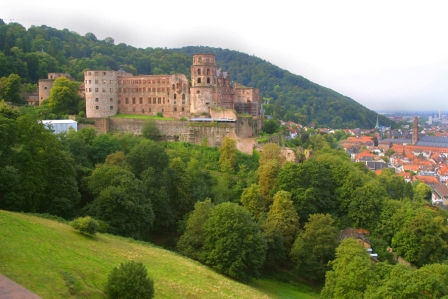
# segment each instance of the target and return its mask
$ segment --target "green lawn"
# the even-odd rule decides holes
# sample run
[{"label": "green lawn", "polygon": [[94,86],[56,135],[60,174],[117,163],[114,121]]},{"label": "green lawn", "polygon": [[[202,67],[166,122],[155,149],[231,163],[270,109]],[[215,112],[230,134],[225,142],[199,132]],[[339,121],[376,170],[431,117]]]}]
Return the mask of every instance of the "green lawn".
[{"label": "green lawn", "polygon": [[153,116],[146,115],[130,114],[120,114],[122,113],[111,116],[114,118],[128,118],[133,119],[158,120],[164,120],[169,121],[176,120],[178,119],[165,117]]},{"label": "green lawn", "polygon": [[248,285],[229,279],[196,262],[166,250],[144,243],[106,234],[99,234],[95,237],[85,236],[73,230],[69,225],[24,214],[0,211],[0,272],[43,298],[105,298],[102,289],[112,268],[128,260],[141,261],[146,267],[150,276],[154,279],[156,298],[318,298],[306,289],[290,284],[278,282],[268,278],[255,281]]}]

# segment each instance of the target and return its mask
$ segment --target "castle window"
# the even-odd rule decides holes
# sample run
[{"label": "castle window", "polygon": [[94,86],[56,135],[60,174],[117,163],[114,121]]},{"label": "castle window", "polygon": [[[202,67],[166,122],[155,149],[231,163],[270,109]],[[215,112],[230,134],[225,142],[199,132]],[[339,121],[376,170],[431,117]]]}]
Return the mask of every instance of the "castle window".
[{"label": "castle window", "polygon": [[154,96],[153,100],[153,104],[156,104],[156,98]]},{"label": "castle window", "polygon": [[110,93],[114,92],[113,91],[113,88],[110,88]]},{"label": "castle window", "polygon": [[185,101],[182,101],[183,106],[185,103]]},{"label": "castle window", "polygon": [[103,75],[106,75],[106,72],[103,72]]},{"label": "castle window", "polygon": [[162,88],[162,92],[165,92],[165,88]]},{"label": "castle window", "polygon": [[88,83],[91,84],[91,80],[88,80]]},{"label": "castle window", "polygon": [[45,90],[47,90],[47,87],[44,87]]},{"label": "castle window", "polygon": [[142,104],[143,102],[143,98],[141,96],[139,99],[139,103]]},{"label": "castle window", "polygon": [[186,88],[186,84],[183,84],[183,89],[185,92]]},{"label": "castle window", "polygon": [[210,84],[210,78],[207,78],[207,84]]},{"label": "castle window", "polygon": [[175,84],[172,84],[172,88],[174,91],[175,87]]},{"label": "castle window", "polygon": [[135,108],[133,108],[132,111],[135,112]]},{"label": "castle window", "polygon": [[174,92],[174,99],[176,99],[176,94]]},{"label": "castle window", "polygon": [[113,110],[113,106],[110,106],[110,110]]},{"label": "castle window", "polygon": [[95,92],[98,92],[100,90],[97,88],[95,88]]},{"label": "castle window", "polygon": [[97,70],[94,74],[95,76],[99,74],[98,73]]},{"label": "castle window", "polygon": [[148,98],[148,104],[151,104],[151,98]]},{"label": "castle window", "polygon": [[106,92],[106,89],[104,88],[102,88],[102,92]]},{"label": "castle window", "polygon": [[198,78],[197,81],[197,83],[201,83],[201,78]]},{"label": "castle window", "polygon": [[207,75],[210,75],[210,69],[207,69]]},{"label": "castle window", "polygon": [[110,84],[113,84],[114,82],[114,80],[110,80]]},{"label": "castle window", "polygon": [[177,110],[177,108],[174,108],[174,112],[178,111]]},{"label": "castle window", "polygon": [[163,104],[165,104],[165,97],[163,97]]},{"label": "castle window", "polygon": [[92,88],[89,88],[89,92],[93,91],[92,90]]},{"label": "castle window", "polygon": [[185,100],[185,94],[182,94],[182,100]]},{"label": "castle window", "polygon": [[201,69],[198,69],[198,75],[201,75]]},{"label": "castle window", "polygon": [[98,84],[99,82],[99,80],[95,80],[95,84]]},{"label": "castle window", "polygon": [[151,108],[150,109],[149,107],[148,112],[151,112]]},{"label": "castle window", "polygon": [[184,107],[182,107],[182,111],[184,111]]},{"label": "castle window", "polygon": [[158,97],[158,104],[161,104],[161,97]]},{"label": "castle window", "polygon": [[122,101],[118,100],[118,104],[121,104],[121,102]]},{"label": "castle window", "polygon": [[126,105],[127,104],[129,104],[129,99],[127,97],[125,100]]},{"label": "castle window", "polygon": [[162,107],[162,112],[164,112],[164,109]]},{"label": "castle window", "polygon": [[198,89],[197,94],[200,94],[200,91]]},{"label": "castle window", "polygon": [[99,106],[95,106],[95,109],[98,110],[99,110]]},{"label": "castle window", "polygon": [[106,80],[103,80],[103,84],[106,84]]},{"label": "castle window", "polygon": [[88,75],[91,75],[91,72],[88,72]]},{"label": "castle window", "polygon": [[142,113],[144,113],[144,109],[142,109]]},{"label": "castle window", "polygon": [[95,98],[95,102],[98,102],[99,100],[99,98]]},{"label": "castle window", "polygon": [[135,104],[135,98],[132,98],[132,104]]}]

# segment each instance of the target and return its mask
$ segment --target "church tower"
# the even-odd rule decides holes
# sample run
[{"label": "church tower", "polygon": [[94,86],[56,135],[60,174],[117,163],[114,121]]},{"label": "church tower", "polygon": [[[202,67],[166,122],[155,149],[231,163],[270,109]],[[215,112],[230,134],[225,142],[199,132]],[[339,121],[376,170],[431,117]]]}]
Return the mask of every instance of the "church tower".
[{"label": "church tower", "polygon": [[418,141],[418,132],[419,134],[418,125],[418,116],[415,116],[414,121],[412,133],[412,145],[415,145]]}]

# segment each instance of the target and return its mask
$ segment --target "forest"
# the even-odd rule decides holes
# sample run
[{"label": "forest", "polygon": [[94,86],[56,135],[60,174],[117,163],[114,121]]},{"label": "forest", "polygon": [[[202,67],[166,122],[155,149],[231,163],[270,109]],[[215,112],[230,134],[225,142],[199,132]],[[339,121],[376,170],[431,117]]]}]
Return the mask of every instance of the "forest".
[{"label": "forest", "polygon": [[[280,68],[262,59],[232,50],[206,47],[186,47],[179,49],[145,48],[137,48],[122,43],[117,45],[111,36],[99,41],[93,33],[88,33],[82,36],[67,29],[60,30],[46,26],[31,26],[28,30],[18,23],[6,24],[0,19],[0,78],[15,74],[19,76],[25,92],[35,90],[38,80],[47,78],[48,72],[63,72],[68,73],[79,82],[83,82],[83,71],[90,69],[105,69],[118,70],[122,64],[125,70],[134,74],[166,74],[183,73],[189,77],[193,53],[214,53],[219,67],[230,72],[233,80],[246,86],[259,88],[263,99],[265,114],[270,115],[279,120],[292,121],[305,125],[313,125],[319,127],[344,128],[374,128],[377,114],[350,98]],[[380,115],[378,120],[383,124],[389,124],[390,120]]]},{"label": "forest", "polygon": [[[448,266],[445,262],[448,254],[448,212],[430,205],[430,188],[422,183],[408,184],[391,170],[378,175],[367,170],[363,164],[351,162],[346,154],[337,149],[331,139],[318,134],[310,136],[308,142],[315,156],[300,163],[286,162],[280,157],[280,146],[270,143],[264,144],[261,151],[248,155],[237,151],[235,142],[227,137],[220,148],[177,142],[163,142],[129,134],[97,134],[93,126],[56,135],[39,121],[39,110],[32,107],[13,108],[1,101],[0,109],[0,209],[49,215],[69,220],[88,215],[99,221],[102,231],[149,242],[156,241],[167,249],[176,251],[240,281],[247,282],[264,275],[287,271],[299,279],[322,286],[322,298],[427,298],[441,298],[448,294]],[[338,240],[338,232],[349,227],[363,228],[371,232],[369,238],[380,262],[373,263],[367,251],[353,239]],[[412,267],[397,263],[397,255],[410,263]],[[387,251],[390,246],[395,253]]]}]

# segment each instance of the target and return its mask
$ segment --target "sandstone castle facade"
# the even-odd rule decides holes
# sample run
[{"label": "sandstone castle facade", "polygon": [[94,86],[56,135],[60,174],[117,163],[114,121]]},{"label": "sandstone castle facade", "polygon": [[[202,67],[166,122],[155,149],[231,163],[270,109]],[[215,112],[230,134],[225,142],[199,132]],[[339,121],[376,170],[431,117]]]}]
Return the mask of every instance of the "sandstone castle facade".
[{"label": "sandstone castle facade", "polygon": [[230,72],[224,72],[217,67],[214,54],[194,54],[191,70],[191,84],[185,74],[165,75],[141,75],[135,76],[122,70],[117,71],[103,70],[89,70],[84,73],[84,85],[86,105],[86,117],[91,118],[102,118],[112,116],[118,113],[123,113],[147,115],[156,115],[160,113],[167,117],[179,118],[206,115],[210,116],[212,110],[221,108],[232,109],[241,114],[249,114],[255,117],[259,117],[261,113],[261,101],[258,89],[243,86],[231,81]]}]

